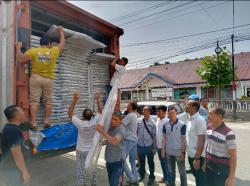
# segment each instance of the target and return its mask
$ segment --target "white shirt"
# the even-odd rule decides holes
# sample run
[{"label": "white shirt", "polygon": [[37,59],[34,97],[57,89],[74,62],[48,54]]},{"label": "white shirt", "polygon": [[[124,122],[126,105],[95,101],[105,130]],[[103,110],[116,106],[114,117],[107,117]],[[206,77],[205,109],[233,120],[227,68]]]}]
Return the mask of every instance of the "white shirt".
[{"label": "white shirt", "polygon": [[[115,67],[115,71],[110,83],[110,86],[114,86],[116,80],[119,79],[119,82],[121,82],[121,79],[123,75],[126,71],[126,70],[125,66],[120,65],[116,64]],[[118,89],[120,86],[119,84]]]},{"label": "white shirt", "polygon": [[187,124],[188,120],[189,122],[190,116],[187,112],[184,112],[178,115],[178,119],[184,123],[185,124]]},{"label": "white shirt", "polygon": [[[186,125],[187,125],[186,131],[187,133],[187,152],[189,157],[194,158],[195,156],[197,146],[198,138],[199,135],[206,135],[206,122],[204,118],[197,112],[197,113],[190,117],[190,119],[187,123]],[[204,148],[201,156],[205,157],[205,153]]]},{"label": "white shirt", "polygon": [[156,125],[156,147],[159,149],[163,148],[162,147],[163,131],[163,127],[169,120],[166,116],[165,119],[164,117],[161,121],[160,118],[157,118]]},{"label": "white shirt", "polygon": [[74,115],[72,118],[72,122],[78,129],[78,136],[76,149],[79,151],[84,152],[88,152],[90,149],[92,145],[93,138],[96,131],[96,125],[99,119],[100,115],[101,114],[97,114],[89,121],[79,119],[78,117]]}]

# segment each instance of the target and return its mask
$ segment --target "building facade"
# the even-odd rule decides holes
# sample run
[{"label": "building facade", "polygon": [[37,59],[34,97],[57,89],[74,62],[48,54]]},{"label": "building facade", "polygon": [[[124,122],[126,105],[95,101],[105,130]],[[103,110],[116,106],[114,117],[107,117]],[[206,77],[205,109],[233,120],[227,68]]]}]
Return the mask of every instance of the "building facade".
[{"label": "building facade", "polygon": [[[122,85],[122,100],[129,100],[131,99],[136,100],[151,100],[174,99],[183,99],[188,96],[192,94],[196,94],[202,97],[206,97],[212,99],[216,98],[216,89],[213,87],[208,87],[207,83],[202,80],[198,75],[195,70],[200,64],[200,60],[191,60],[189,61],[179,62],[175,63],[139,69],[128,70],[126,74],[124,75]],[[236,95],[237,99],[245,98],[250,97],[250,51],[245,53],[240,53],[235,55],[236,73],[237,80],[236,83]],[[233,97],[232,85],[228,85],[223,87],[221,91],[221,96],[223,100],[232,99]]]}]

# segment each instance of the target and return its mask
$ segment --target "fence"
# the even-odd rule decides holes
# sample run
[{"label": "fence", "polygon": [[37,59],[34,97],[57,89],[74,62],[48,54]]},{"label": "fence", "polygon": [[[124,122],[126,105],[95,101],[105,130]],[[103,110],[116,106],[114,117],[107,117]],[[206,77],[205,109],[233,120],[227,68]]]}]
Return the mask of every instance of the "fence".
[{"label": "fence", "polygon": [[[237,118],[244,120],[250,121],[250,100],[236,100],[237,109],[236,110]],[[233,115],[233,100],[221,100],[222,108],[224,108],[226,112],[226,116],[229,118],[231,118]],[[183,109],[185,106],[185,100],[171,100],[171,102],[177,102]],[[209,100],[209,106],[207,107],[211,108],[217,105],[218,105],[218,101],[214,100]],[[127,104],[130,101],[122,101],[121,107],[123,108],[121,109],[125,109]],[[162,100],[163,102],[167,100]],[[149,100],[148,100],[146,101],[151,101]]]}]

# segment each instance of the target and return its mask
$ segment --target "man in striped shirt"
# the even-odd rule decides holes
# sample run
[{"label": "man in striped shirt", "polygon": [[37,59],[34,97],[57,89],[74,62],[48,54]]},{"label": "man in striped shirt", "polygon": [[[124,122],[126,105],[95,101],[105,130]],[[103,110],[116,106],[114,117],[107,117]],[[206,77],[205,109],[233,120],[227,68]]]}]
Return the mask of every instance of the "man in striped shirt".
[{"label": "man in striped shirt", "polygon": [[207,139],[206,158],[206,162],[203,168],[206,172],[206,179],[207,185],[218,186],[234,186],[236,168],[237,160],[236,150],[235,135],[233,131],[228,127],[224,124],[223,119],[225,114],[225,110],[221,108],[214,108],[209,110],[209,120],[212,124],[212,128],[207,131]]}]

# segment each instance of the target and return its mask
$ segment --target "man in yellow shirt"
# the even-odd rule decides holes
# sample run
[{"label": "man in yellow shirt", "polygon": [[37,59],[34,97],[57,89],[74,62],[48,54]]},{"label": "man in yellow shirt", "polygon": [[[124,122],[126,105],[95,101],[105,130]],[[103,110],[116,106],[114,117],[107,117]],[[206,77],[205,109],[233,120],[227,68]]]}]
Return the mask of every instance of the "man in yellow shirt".
[{"label": "man in yellow shirt", "polygon": [[57,29],[60,34],[60,41],[58,46],[52,47],[52,42],[47,36],[43,36],[40,40],[40,47],[36,48],[31,48],[23,54],[21,51],[22,43],[16,43],[16,56],[18,61],[22,64],[27,63],[31,60],[32,64],[32,71],[31,76],[29,81],[30,101],[31,125],[31,129],[37,129],[36,116],[37,111],[41,96],[43,96],[43,100],[45,104],[45,116],[44,121],[45,127],[50,127],[51,123],[49,119],[52,111],[52,99],[53,85],[55,74],[56,61],[63,49],[65,44],[65,39],[64,34],[63,27],[59,26]]}]

